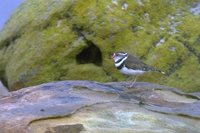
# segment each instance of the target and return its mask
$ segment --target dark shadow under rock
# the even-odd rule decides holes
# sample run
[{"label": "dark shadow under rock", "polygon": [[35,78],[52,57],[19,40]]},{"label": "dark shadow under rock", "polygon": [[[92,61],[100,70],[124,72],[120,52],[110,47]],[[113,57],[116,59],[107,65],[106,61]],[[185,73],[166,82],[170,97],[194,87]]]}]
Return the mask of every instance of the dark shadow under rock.
[{"label": "dark shadow under rock", "polygon": [[88,47],[84,49],[78,54],[77,54],[76,58],[76,62],[79,64],[83,64],[92,63],[98,66],[102,66],[102,54],[99,48],[92,43],[93,42],[87,41],[86,41],[88,45]]}]

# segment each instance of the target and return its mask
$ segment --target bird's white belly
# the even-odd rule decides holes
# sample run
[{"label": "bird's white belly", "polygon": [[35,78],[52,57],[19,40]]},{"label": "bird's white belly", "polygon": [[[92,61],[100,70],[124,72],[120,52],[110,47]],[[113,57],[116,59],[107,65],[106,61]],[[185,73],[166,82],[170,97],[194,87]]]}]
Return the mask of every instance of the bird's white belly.
[{"label": "bird's white belly", "polygon": [[139,70],[127,69],[129,68],[124,67],[119,71],[122,73],[128,75],[139,75],[145,73],[145,71]]}]

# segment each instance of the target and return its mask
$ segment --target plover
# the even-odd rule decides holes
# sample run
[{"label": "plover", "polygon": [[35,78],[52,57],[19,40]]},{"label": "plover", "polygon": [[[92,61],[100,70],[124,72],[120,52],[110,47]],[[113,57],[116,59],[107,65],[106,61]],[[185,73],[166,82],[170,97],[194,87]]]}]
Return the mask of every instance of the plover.
[{"label": "plover", "polygon": [[136,57],[125,52],[120,52],[122,51],[113,53],[112,58],[114,59],[115,67],[122,73],[126,75],[135,75],[135,78],[133,82],[132,83],[131,87],[133,86],[138,76],[139,75],[140,75],[146,72],[151,71],[155,71],[159,72],[163,74],[165,74],[165,73],[151,66],[146,64]]}]

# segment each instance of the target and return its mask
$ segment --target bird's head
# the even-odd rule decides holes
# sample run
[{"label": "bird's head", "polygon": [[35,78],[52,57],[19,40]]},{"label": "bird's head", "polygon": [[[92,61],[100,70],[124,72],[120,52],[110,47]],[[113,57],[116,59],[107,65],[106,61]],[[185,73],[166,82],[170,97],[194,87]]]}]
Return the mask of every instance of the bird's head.
[{"label": "bird's head", "polygon": [[124,52],[120,51],[118,52],[116,52],[112,54],[112,57],[114,60],[116,62],[127,56],[128,56],[128,54]]}]

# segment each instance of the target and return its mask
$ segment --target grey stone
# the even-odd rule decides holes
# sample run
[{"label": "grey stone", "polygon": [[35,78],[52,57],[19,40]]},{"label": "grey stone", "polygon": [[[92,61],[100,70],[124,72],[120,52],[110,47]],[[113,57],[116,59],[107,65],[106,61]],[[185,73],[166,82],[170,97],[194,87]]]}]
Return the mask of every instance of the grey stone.
[{"label": "grey stone", "polygon": [[80,132],[85,133],[107,132],[112,133],[116,132],[129,133],[135,132],[138,133],[144,132],[151,133],[157,132],[158,133],[166,133],[170,132],[177,133],[181,132],[200,133],[199,121],[200,117],[200,104],[199,97],[194,94],[184,93],[175,88],[172,88],[155,84],[140,82],[135,83],[134,88],[129,88],[130,83],[126,82],[117,82],[103,83],[88,81],[61,81],[59,82],[52,82],[22,89],[17,91],[11,92],[11,96],[4,97],[0,99],[0,133],[14,133],[18,132],[23,133],[61,133],[65,132],[76,133]]}]

